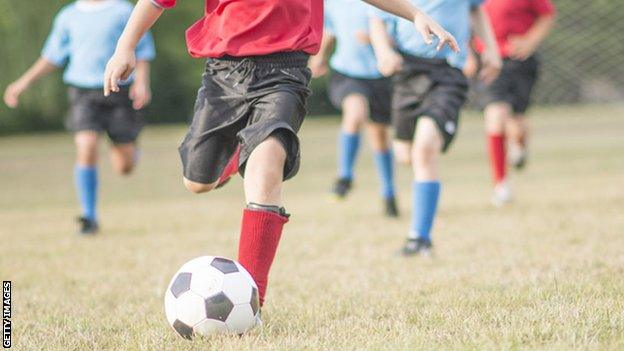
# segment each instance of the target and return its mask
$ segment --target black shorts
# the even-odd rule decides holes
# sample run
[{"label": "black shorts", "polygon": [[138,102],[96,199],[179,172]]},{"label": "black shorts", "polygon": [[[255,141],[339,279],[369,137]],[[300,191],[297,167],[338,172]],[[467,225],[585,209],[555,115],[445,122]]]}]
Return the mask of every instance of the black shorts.
[{"label": "black shorts", "polygon": [[72,132],[87,131],[106,132],[113,143],[118,144],[132,143],[135,142],[144,125],[144,123],[141,111],[135,110],[132,106],[132,102],[129,96],[129,87],[120,87],[120,91],[107,97],[104,96],[101,88],[97,89],[89,89],[74,87],[70,87],[68,91],[70,106],[70,110],[69,115],[66,121],[66,127]]},{"label": "black shorts", "polygon": [[308,55],[301,52],[294,52],[252,57],[226,57],[218,59],[208,58],[202,81],[202,86],[198,92],[193,120],[187,134],[179,148],[185,178],[198,183],[208,184],[215,183],[240,144],[239,166],[240,174],[244,176],[245,164],[252,151],[270,136],[274,136],[283,144],[287,157],[283,172],[285,180],[293,177],[298,171],[300,162],[299,141],[297,135],[306,114],[306,101],[310,94],[309,85],[311,74],[307,66]]},{"label": "black shorts", "polygon": [[366,98],[369,104],[370,118],[372,122],[383,124],[390,124],[392,87],[389,78],[369,79],[353,78],[335,71],[333,71],[329,82],[329,96],[332,103],[338,110],[341,110],[343,101],[346,97],[352,94],[361,94]]},{"label": "black shorts", "polygon": [[467,97],[468,85],[467,79],[460,70],[449,65],[445,60],[420,58],[404,54],[404,63],[402,68],[393,78],[392,120],[395,131],[395,137],[400,140],[409,141],[413,140],[417,122],[420,117],[426,116],[434,119],[444,138],[443,152],[447,150],[458,129],[459,113]]},{"label": "black shorts", "polygon": [[503,67],[499,76],[491,85],[484,87],[482,92],[478,93],[481,97],[479,98],[480,104],[484,107],[491,103],[500,102],[505,102],[511,105],[513,110],[514,114],[521,114],[525,113],[529,106],[532,91],[538,78],[539,64],[539,60],[533,56],[524,61],[520,61],[509,59],[505,59],[503,63]]}]

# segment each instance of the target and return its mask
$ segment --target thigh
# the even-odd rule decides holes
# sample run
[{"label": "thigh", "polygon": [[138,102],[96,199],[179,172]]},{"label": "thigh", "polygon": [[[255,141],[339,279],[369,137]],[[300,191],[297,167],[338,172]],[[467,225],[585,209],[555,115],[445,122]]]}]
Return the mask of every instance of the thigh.
[{"label": "thigh", "polygon": [[395,132],[395,138],[404,141],[412,141],[416,126],[416,120],[420,112],[424,98],[432,88],[433,84],[433,80],[426,74],[410,74],[406,72],[401,72],[394,77],[393,84],[391,111],[392,125]]},{"label": "thigh", "polygon": [[528,60],[517,62],[517,66],[514,75],[514,84],[511,90],[512,101],[511,102],[514,114],[524,114],[529,107],[533,89],[537,81],[539,64],[536,57],[530,57]]},{"label": "thigh", "polygon": [[[97,101],[95,92],[90,89],[84,89],[71,87],[68,89],[69,103],[70,104],[69,113],[66,122],[67,129],[73,132],[89,131],[102,132],[106,130],[106,124],[102,117],[105,111]],[[101,94],[101,90],[97,92]]]},{"label": "thigh", "polygon": [[237,137],[241,144],[241,152],[240,157],[241,171],[244,175],[246,161],[257,146],[263,142],[270,136],[274,136],[282,145],[286,154],[286,159],[284,167],[284,180],[294,177],[298,171],[300,160],[300,144],[297,134],[301,127],[306,113],[305,106],[305,98],[294,92],[286,90],[281,90],[270,93],[255,101],[250,117],[246,126],[238,133]]},{"label": "thigh", "polygon": [[238,146],[238,141],[236,135],[245,125],[250,114],[251,108],[244,95],[243,87],[235,88],[226,78],[231,69],[226,63],[215,61],[209,61],[205,72],[202,78],[202,85],[198,91],[193,118],[187,133],[179,147],[179,152],[183,168],[183,174],[185,178],[196,183],[209,184],[216,182],[234,154]]},{"label": "thigh", "polygon": [[100,117],[106,120],[106,131],[111,142],[116,145],[131,144],[135,142],[144,125],[143,112],[135,110],[132,106],[132,102],[129,96],[129,88],[123,87],[120,92],[111,96],[108,101],[104,102],[106,108],[101,108],[104,115]]},{"label": "thigh", "polygon": [[453,140],[458,130],[460,111],[466,99],[468,87],[466,79],[461,72],[457,71],[461,76],[458,75],[455,79],[436,84],[431,90],[423,103],[421,116],[426,116],[431,118],[435,121],[440,132],[444,139],[443,150],[446,151]]},{"label": "thigh", "polygon": [[387,125],[389,125],[391,121],[392,91],[391,83],[389,79],[377,79],[371,81],[369,84],[369,91],[370,120],[376,123]]}]

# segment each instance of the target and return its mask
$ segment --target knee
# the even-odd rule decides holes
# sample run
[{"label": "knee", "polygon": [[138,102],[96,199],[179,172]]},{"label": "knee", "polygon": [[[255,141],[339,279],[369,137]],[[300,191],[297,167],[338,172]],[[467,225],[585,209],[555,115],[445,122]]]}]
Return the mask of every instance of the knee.
[{"label": "knee", "polygon": [[438,142],[432,141],[425,141],[421,142],[417,142],[414,147],[413,153],[413,157],[415,161],[418,166],[428,168],[434,166],[438,158],[441,151],[441,146]]},{"label": "knee", "polygon": [[115,165],[115,172],[119,175],[124,176],[128,176],[133,173],[134,168],[134,164],[129,162],[119,165]]},{"label": "knee", "polygon": [[511,117],[511,107],[506,103],[493,103],[486,107],[485,112],[486,129],[490,133],[496,133],[498,134],[503,132],[506,120]]},{"label": "knee", "polygon": [[218,182],[211,183],[207,184],[194,182],[184,178],[183,181],[184,185],[188,191],[189,191],[196,194],[204,193],[212,190],[217,186]]}]

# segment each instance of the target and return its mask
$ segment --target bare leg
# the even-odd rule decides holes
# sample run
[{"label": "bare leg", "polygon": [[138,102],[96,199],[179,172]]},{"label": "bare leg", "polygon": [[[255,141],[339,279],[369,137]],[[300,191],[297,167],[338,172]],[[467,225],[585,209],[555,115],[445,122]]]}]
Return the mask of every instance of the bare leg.
[{"label": "bare leg", "polygon": [[414,179],[419,182],[432,181],[437,181],[439,176],[438,173],[438,165],[443,143],[443,139],[434,120],[430,118],[424,117],[419,119],[415,135],[415,141],[412,152],[412,156]]},{"label": "bare leg", "polygon": [[128,143],[124,144],[116,144],[111,147],[110,153],[110,157],[113,168],[119,175],[129,175],[133,170],[135,165],[137,149],[135,143]]},{"label": "bare leg", "polygon": [[343,113],[341,129],[344,133],[354,134],[358,133],[363,123],[365,123],[368,118],[369,112],[369,107],[368,102],[365,97],[359,94],[350,94],[343,100],[342,107]]},{"label": "bare leg", "polygon": [[394,140],[393,146],[394,155],[398,163],[408,166],[412,164],[412,153],[413,143],[410,141],[398,140]]},{"label": "bare leg", "polygon": [[260,304],[263,304],[268,281],[269,272],[274,259],[281,236],[284,224],[288,221],[288,217],[281,205],[282,201],[281,197],[283,178],[283,171],[286,159],[286,153],[281,143],[274,137],[270,137],[254,149],[247,161],[244,179],[244,186],[247,203],[247,207],[243,212],[241,234],[239,244],[239,262],[247,269],[258,285]]},{"label": "bare leg", "polygon": [[99,134],[94,131],[80,131],[75,134],[74,139],[75,144],[77,153],[76,156],[76,165],[84,167],[92,167],[97,164],[98,154],[98,148]]},{"label": "bare leg", "polygon": [[283,177],[283,171],[286,158],[286,153],[282,145],[276,137],[270,137],[255,148],[247,161],[245,169],[244,186],[247,203],[255,203],[274,206],[281,206],[282,201],[281,196]]}]

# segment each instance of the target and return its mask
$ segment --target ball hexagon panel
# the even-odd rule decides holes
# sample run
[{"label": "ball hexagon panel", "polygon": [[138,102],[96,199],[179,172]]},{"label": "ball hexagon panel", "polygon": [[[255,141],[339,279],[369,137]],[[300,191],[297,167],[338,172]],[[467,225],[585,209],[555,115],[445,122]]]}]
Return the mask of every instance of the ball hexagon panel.
[{"label": "ball hexagon panel", "polygon": [[188,272],[182,272],[177,274],[177,275],[174,279],[171,284],[170,290],[173,296],[177,298],[190,289],[192,274]]},{"label": "ball hexagon panel", "polygon": [[191,260],[187,262],[181,267],[179,271],[182,272],[193,272],[204,267],[210,266],[214,258],[213,256],[202,256]]},{"label": "ball hexagon panel", "polygon": [[206,319],[199,323],[200,324],[195,325],[193,329],[195,333],[200,335],[207,336],[213,334],[221,333],[225,333],[229,332],[227,326],[224,322],[212,319]]},{"label": "ball hexagon panel", "polygon": [[184,323],[179,320],[175,320],[173,324],[172,325],[173,329],[182,337],[190,340],[192,337],[193,333],[193,329]]},{"label": "ball hexagon panel", "polygon": [[204,304],[204,298],[191,291],[188,291],[176,299],[176,318],[188,326],[194,326],[206,318],[205,309],[203,308]]},{"label": "ball hexagon panel", "polygon": [[208,319],[212,319],[217,320],[224,322],[228,317],[234,306],[234,305],[226,295],[222,291],[220,293],[209,298],[205,300],[205,314]]},{"label": "ball hexagon panel", "polygon": [[249,303],[252,295],[252,281],[240,272],[228,274],[223,276],[223,281],[222,290],[235,305],[245,303]]},{"label": "ball hexagon panel", "polygon": [[259,309],[259,300],[258,289],[254,287],[253,289],[252,287],[252,294],[251,298],[250,305],[252,309],[254,316],[258,313]]},{"label": "ball hexagon panel", "polygon": [[222,290],[225,275],[213,267],[208,266],[206,267],[202,267],[194,272],[190,284],[190,290],[204,298],[207,298],[218,293]]},{"label": "ball hexagon panel", "polygon": [[225,258],[219,257],[217,257],[212,260],[211,265],[217,269],[224,274],[235,273],[233,272],[238,272],[239,270],[235,262],[231,260]]},{"label": "ball hexagon panel", "polygon": [[256,324],[256,319],[251,307],[249,303],[245,303],[234,306],[228,317],[225,322],[225,323],[230,331],[236,333],[241,334],[253,328]]}]

